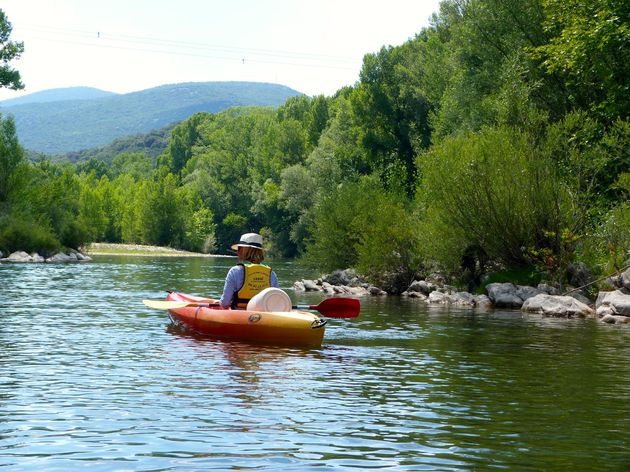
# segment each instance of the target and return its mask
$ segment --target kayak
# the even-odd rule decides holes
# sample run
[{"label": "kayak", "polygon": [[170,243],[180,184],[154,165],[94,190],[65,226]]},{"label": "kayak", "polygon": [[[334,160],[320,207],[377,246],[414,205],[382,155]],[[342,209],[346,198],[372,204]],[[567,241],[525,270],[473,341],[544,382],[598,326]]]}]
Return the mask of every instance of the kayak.
[{"label": "kayak", "polygon": [[184,302],[193,303],[193,306],[177,306],[186,304],[171,303],[168,312],[173,323],[193,332],[216,337],[270,344],[313,347],[321,345],[324,336],[326,321],[313,313],[301,311],[291,311],[273,312],[233,309],[207,305],[219,304],[217,300],[175,292],[169,292],[166,299],[171,302]]}]

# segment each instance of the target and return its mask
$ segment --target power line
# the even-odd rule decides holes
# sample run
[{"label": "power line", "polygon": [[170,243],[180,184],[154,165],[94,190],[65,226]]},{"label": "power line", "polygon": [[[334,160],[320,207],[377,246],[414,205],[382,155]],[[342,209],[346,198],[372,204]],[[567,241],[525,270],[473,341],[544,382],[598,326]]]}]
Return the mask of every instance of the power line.
[{"label": "power line", "polygon": [[45,40],[86,46],[105,47],[125,50],[167,54],[172,54],[219,59],[232,59],[245,62],[282,64],[287,65],[318,67],[355,70],[362,62],[348,57],[298,52],[216,45],[184,41],[177,41],[158,38],[135,36],[124,34],[109,34],[102,31],[92,31],[65,29],[46,26],[21,26],[24,28],[42,34]]}]

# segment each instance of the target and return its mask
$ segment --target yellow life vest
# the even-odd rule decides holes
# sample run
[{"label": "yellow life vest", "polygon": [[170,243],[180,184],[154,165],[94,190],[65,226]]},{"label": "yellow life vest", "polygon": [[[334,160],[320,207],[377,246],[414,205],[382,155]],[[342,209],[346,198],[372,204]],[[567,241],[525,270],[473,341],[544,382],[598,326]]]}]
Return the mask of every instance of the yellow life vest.
[{"label": "yellow life vest", "polygon": [[250,299],[266,288],[270,287],[271,283],[270,282],[271,268],[265,264],[242,263],[239,265],[243,265],[245,271],[244,282],[241,288],[236,292],[233,303],[236,307],[245,308]]}]

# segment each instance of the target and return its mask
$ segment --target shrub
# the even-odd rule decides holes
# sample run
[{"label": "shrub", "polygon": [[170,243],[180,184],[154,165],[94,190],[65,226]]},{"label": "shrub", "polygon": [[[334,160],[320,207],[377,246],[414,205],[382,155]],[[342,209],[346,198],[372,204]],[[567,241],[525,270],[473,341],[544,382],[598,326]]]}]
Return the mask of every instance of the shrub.
[{"label": "shrub", "polygon": [[391,292],[396,292],[406,289],[421,265],[419,256],[417,231],[414,216],[406,207],[405,197],[387,192],[376,177],[366,176],[355,182],[345,182],[321,200],[314,213],[313,241],[307,246],[306,260],[321,270],[329,272],[338,269],[354,268],[371,282],[380,286]]},{"label": "shrub", "polygon": [[0,231],[0,248],[4,252],[10,253],[21,250],[30,253],[37,252],[43,255],[47,255],[61,248],[61,243],[57,240],[48,227],[29,220],[18,217],[12,217]]},{"label": "shrub", "polygon": [[[425,256],[452,270],[456,269],[467,247],[480,247],[491,259],[503,263],[510,268],[529,264],[527,249],[544,247],[548,242],[548,233],[560,234],[564,229],[572,227],[572,211],[568,189],[558,178],[552,161],[540,154],[526,133],[507,127],[501,127],[447,138],[418,159],[423,175],[418,195],[423,211],[422,230]],[[551,247],[554,252],[559,248]]]}]

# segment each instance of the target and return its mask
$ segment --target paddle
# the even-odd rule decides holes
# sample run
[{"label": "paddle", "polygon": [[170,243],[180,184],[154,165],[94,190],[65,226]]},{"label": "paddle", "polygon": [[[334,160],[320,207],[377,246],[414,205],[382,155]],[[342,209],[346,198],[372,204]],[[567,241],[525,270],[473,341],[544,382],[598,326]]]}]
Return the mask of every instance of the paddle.
[{"label": "paddle", "polygon": [[324,316],[336,318],[353,318],[358,317],[360,310],[360,303],[358,299],[351,298],[333,297],[324,300],[317,305],[301,305],[293,306],[294,309],[305,309],[318,311]]},{"label": "paddle", "polygon": [[[317,305],[298,305],[291,307],[294,309],[318,310],[324,316],[336,318],[353,318],[358,317],[360,310],[360,303],[358,299],[337,297],[325,299]],[[194,301],[148,300],[144,299],[143,302],[147,307],[158,309],[174,309],[186,307],[206,307],[219,306],[219,303],[198,302]]]},{"label": "paddle", "polygon": [[188,301],[190,302],[185,301],[157,300],[150,300],[146,299],[142,302],[148,307],[158,309],[174,309],[192,306],[211,307],[216,306],[216,307],[220,306],[219,303],[200,302]]}]

